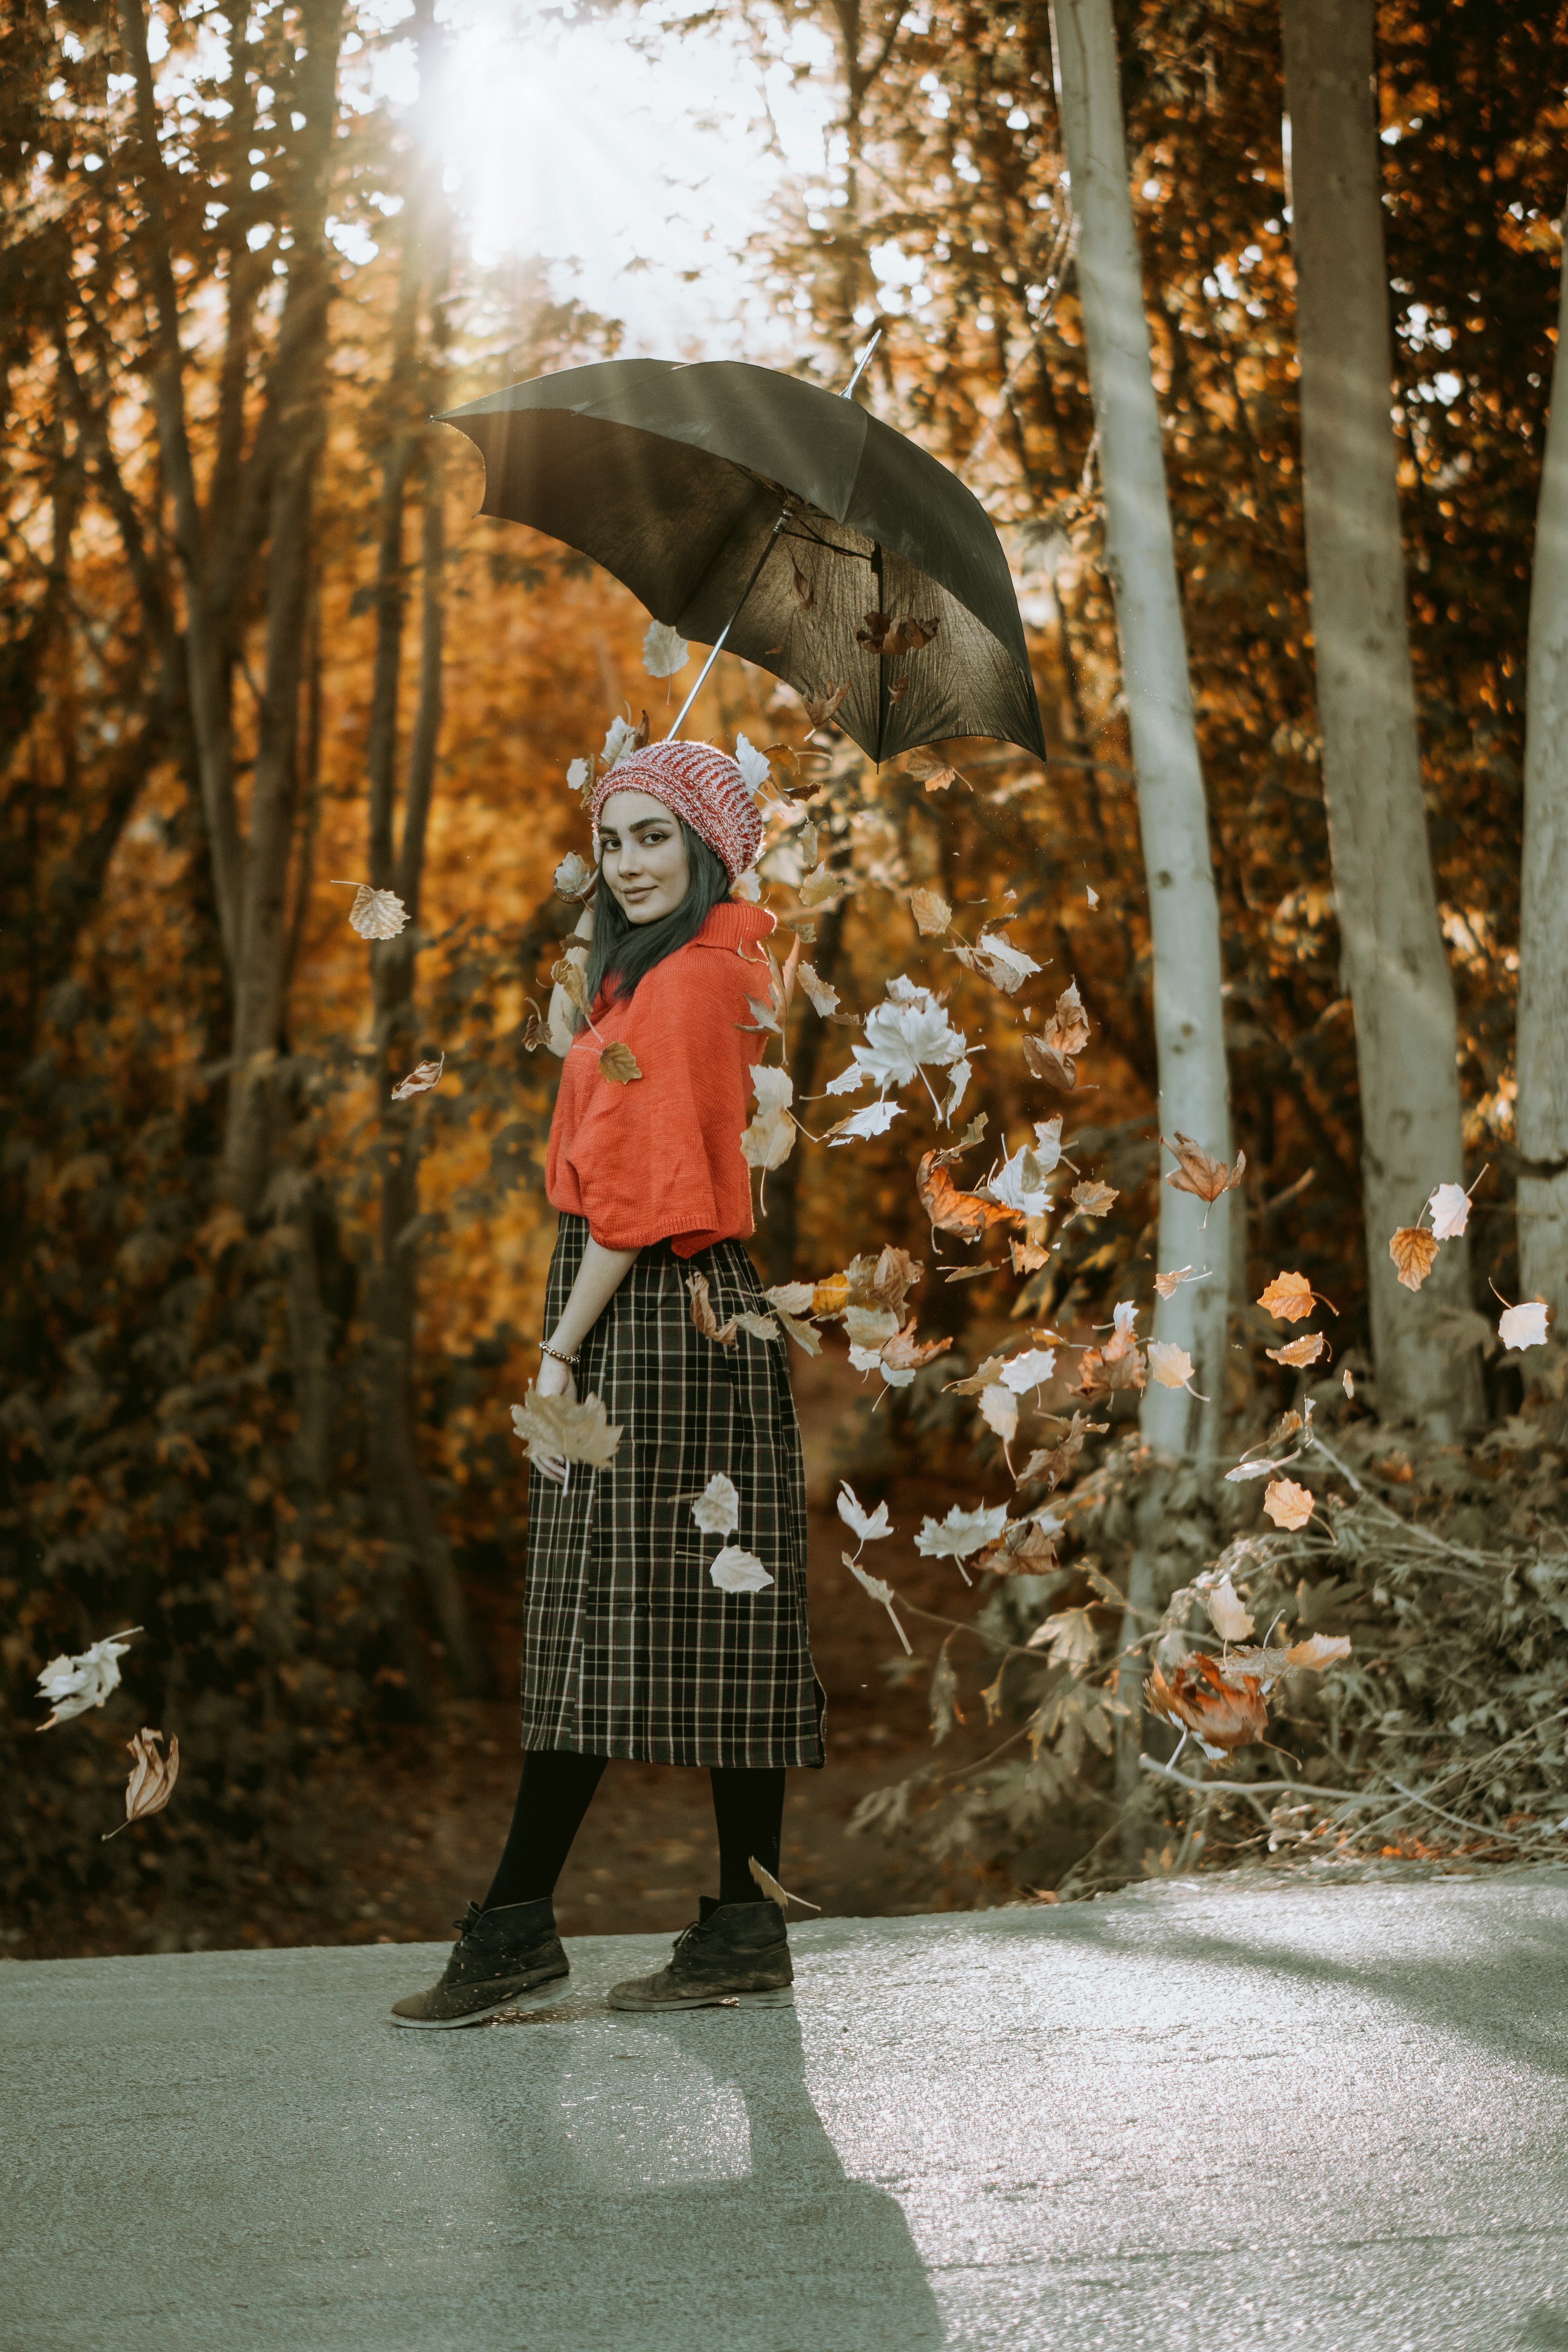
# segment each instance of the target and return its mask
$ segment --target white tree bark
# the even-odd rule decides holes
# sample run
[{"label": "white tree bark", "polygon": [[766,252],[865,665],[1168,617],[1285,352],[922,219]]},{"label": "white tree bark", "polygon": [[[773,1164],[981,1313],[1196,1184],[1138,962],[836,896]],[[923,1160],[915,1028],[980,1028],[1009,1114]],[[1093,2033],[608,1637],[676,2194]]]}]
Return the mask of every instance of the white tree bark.
[{"label": "white tree bark", "polygon": [[[1111,0],[1052,0],[1057,87],[1078,232],[1077,277],[1089,364],[1105,505],[1106,561],[1114,589],[1150,904],[1161,1133],[1185,1132],[1215,1158],[1229,1157],[1230,1122],[1223,1030],[1218,911],[1152,366],[1152,353],[1131,204]],[[1228,1193],[1205,1214],[1202,1202],[1162,1185],[1158,1247],[1159,1268],[1208,1267],[1208,1279],[1184,1284],[1155,1310],[1154,1337],[1182,1346],[1194,1360],[1193,1395],[1149,1381],[1142,1417],[1144,1437],[1176,1453],[1209,1456],[1215,1450],[1224,1398],[1230,1255],[1229,1220],[1243,1213],[1240,1192]]]},{"label": "white tree bark", "polygon": [[1517,1061],[1517,1127],[1521,1150],[1542,1173],[1519,1176],[1517,1208],[1521,1297],[1547,1298],[1559,1319],[1568,1311],[1568,358],[1563,351],[1568,303],[1561,303],[1545,454],[1539,503],[1530,615]]},{"label": "white tree bark", "polygon": [[1436,1183],[1464,1181],[1454,990],[1439,925],[1426,823],[1406,614],[1391,400],[1393,369],[1373,81],[1373,0],[1282,0],[1296,267],[1304,502],[1323,776],[1344,976],[1354,1008],[1363,1139],[1363,1200],[1377,1402],[1384,1416],[1415,1418],[1439,1434],[1470,1426],[1480,1412],[1479,1357],[1455,1332],[1453,1316],[1470,1306],[1465,1242],[1447,1242],[1419,1297],[1400,1286],[1387,1244],[1397,1227],[1414,1224]]}]

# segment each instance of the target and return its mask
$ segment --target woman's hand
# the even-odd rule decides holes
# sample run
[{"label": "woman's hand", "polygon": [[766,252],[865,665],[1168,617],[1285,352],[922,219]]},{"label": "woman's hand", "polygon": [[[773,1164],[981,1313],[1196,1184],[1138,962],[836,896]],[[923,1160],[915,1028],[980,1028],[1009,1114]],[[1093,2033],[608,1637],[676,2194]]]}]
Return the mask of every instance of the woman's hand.
[{"label": "woman's hand", "polygon": [[[571,1367],[552,1356],[542,1356],[541,1367],[535,1384],[535,1392],[541,1398],[563,1397],[567,1402],[575,1402],[577,1394],[574,1374]],[[563,1487],[566,1482],[568,1466],[564,1457],[531,1450],[531,1460],[542,1475]]]}]

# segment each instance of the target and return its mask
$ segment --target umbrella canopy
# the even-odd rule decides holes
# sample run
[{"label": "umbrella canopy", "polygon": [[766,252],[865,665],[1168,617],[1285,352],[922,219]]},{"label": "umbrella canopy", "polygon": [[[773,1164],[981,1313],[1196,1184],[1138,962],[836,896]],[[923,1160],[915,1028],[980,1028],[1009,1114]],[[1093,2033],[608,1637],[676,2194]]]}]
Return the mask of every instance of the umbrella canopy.
[{"label": "umbrella canopy", "polygon": [[[946,467],[851,400],[752,363],[631,360],[595,363],[523,383],[445,413],[486,459],[484,513],[531,525],[593,558],[683,635],[712,644],[729,622],[728,646],[814,700],[847,688],[835,720],[876,761],[945,738],[991,736],[1046,758],[1021,617],[1005,553],[984,509]],[[858,639],[873,614],[919,625],[890,656]],[[748,594],[746,588],[785,507],[789,517]],[[935,623],[928,642],[907,642]]]}]

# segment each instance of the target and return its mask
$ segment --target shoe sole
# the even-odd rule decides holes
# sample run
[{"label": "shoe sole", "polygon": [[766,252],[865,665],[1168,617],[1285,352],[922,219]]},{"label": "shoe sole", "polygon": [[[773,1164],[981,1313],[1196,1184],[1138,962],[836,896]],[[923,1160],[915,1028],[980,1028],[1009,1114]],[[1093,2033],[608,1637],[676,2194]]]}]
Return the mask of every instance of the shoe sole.
[{"label": "shoe sole", "polygon": [[540,1988],[512,1994],[486,2007],[456,2017],[443,2018],[411,2018],[392,2012],[390,2021],[394,2026],[406,2030],[454,2030],[472,2026],[506,2012],[545,2006],[563,1997],[571,1989],[570,1979],[563,1979]]},{"label": "shoe sole", "polygon": [[630,2013],[682,2011],[707,2006],[724,2006],[773,2008],[794,2007],[795,1995],[793,1986],[769,1990],[731,1992],[717,1991],[706,1994],[650,2000],[617,1999],[613,1991],[606,2000],[612,2009]]}]

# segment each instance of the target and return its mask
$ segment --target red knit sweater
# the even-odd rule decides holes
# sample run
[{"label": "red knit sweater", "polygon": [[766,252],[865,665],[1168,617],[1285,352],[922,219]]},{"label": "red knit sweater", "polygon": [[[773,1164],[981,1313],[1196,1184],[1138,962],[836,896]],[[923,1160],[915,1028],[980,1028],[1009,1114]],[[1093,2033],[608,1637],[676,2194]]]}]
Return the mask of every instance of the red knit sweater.
[{"label": "red knit sweater", "polygon": [[[548,1146],[545,1189],[553,1207],[586,1217],[592,1239],[614,1250],[634,1250],[668,1237],[682,1258],[721,1239],[748,1236],[753,1230],[750,1168],[740,1153],[740,1137],[753,1111],[749,1077],[767,1034],[736,1025],[752,1022],[748,998],[767,996],[768,966],[759,944],[773,929],[774,919],[745,902],[726,901],[710,910],[697,938],[657,964],[629,998],[594,1011],[599,1036],[584,1028],[565,1056]],[[597,1066],[605,1045],[624,1039],[644,1075],[624,1086],[603,1077]]]}]

